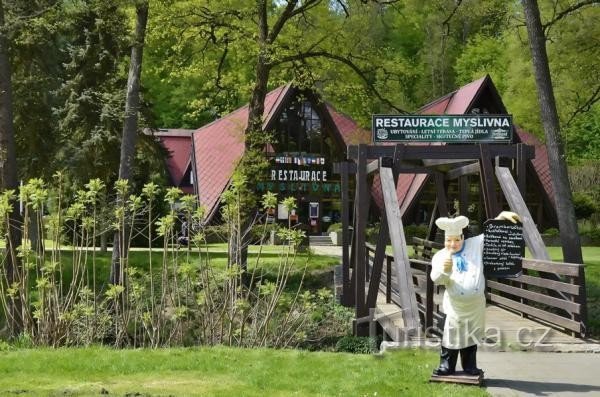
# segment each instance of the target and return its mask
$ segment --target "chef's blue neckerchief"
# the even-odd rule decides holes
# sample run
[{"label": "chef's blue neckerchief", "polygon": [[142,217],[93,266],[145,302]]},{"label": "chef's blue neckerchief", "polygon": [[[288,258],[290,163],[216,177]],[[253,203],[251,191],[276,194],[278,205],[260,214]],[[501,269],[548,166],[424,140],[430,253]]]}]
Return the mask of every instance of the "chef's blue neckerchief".
[{"label": "chef's blue neckerchief", "polygon": [[452,255],[454,262],[459,273],[465,272],[467,269],[467,264],[466,259],[463,254],[463,253],[465,246],[465,244],[463,240],[463,244],[460,250],[453,254]]}]

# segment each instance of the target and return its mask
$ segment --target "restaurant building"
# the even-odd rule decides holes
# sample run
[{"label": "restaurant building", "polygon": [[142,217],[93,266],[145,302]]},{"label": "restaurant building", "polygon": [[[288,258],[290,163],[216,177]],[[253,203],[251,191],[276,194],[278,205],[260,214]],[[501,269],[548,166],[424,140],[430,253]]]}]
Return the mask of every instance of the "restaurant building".
[{"label": "restaurant building", "polygon": [[[275,219],[287,222],[289,215],[296,222],[306,225],[310,234],[323,234],[331,224],[339,221],[341,209],[340,178],[334,172],[334,163],[346,160],[347,146],[362,143],[372,143],[371,131],[360,128],[354,120],[338,111],[311,90],[300,89],[288,84],[269,92],[265,100],[263,130],[273,137],[272,143],[266,150],[270,163],[270,168],[266,179],[256,185],[256,194],[261,195],[268,191],[276,192],[280,200],[292,196],[297,199],[298,209],[291,215],[280,205],[274,215]],[[196,130],[161,130],[156,134],[170,154],[167,163],[171,184],[197,196],[200,204],[206,208],[206,223],[217,223],[219,219],[220,196],[228,187],[235,168],[244,153],[244,131],[247,124],[248,106],[244,106]],[[535,158],[528,165],[526,202],[540,229],[557,226],[546,147],[535,137],[516,126],[513,136],[513,143],[525,143],[535,147]],[[506,109],[490,77],[486,76],[462,87],[422,107],[418,112],[422,114],[508,114]],[[397,193],[405,224],[428,222],[435,199],[435,190],[427,182],[427,174],[400,174]],[[383,202],[380,185],[376,175],[373,181],[371,213],[373,219],[377,219]],[[467,214],[470,218],[483,216],[479,205],[477,181],[473,178],[472,214]],[[448,198],[453,199],[454,186],[448,185]]]}]

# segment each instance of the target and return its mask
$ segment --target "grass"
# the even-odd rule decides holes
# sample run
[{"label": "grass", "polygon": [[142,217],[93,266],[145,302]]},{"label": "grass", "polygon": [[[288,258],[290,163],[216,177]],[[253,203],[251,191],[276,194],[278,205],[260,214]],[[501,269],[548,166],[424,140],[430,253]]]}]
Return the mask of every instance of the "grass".
[{"label": "grass", "polygon": [[[323,287],[320,279],[324,273],[329,272],[332,266],[339,264],[340,259],[334,256],[317,255],[309,251],[298,253],[295,262],[296,266],[288,282],[290,288],[298,285],[305,266],[307,267],[308,277],[304,280],[308,287]],[[253,269],[260,251],[260,263],[259,268],[267,274],[275,274],[286,249],[282,246],[257,246],[250,246],[248,257],[249,270]],[[217,268],[224,268],[227,263],[227,244],[208,244],[201,254],[196,251],[191,251],[190,262],[200,265],[200,255],[204,258],[207,253],[210,258],[211,265]],[[109,277],[112,251],[102,253],[96,251],[96,264],[98,284],[105,284]],[[134,248],[129,252],[130,265],[145,271],[149,270],[148,248]],[[73,250],[66,248],[61,251],[65,280],[70,280],[71,274]],[[152,254],[154,271],[159,273],[162,262],[163,256],[162,250],[155,249]],[[176,251],[179,259],[180,264],[186,261],[186,254],[187,250],[185,247]],[[91,250],[88,256],[88,269],[91,269]]]},{"label": "grass", "polygon": [[0,353],[0,395],[41,396],[86,396],[99,395],[103,390],[111,395],[144,396],[364,396],[487,396],[486,391],[475,387],[427,383],[431,372],[437,363],[437,353],[418,350],[409,350],[387,353],[381,357],[370,355],[354,355],[346,353],[316,353],[294,350],[242,349],[221,347],[190,349],[141,350],[116,350],[95,347],[78,349],[24,349]]}]

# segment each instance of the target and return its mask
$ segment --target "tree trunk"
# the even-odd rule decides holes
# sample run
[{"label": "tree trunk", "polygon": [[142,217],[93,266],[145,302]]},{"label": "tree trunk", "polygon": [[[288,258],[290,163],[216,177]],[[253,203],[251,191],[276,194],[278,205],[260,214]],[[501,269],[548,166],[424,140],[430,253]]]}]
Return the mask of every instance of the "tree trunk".
[{"label": "tree trunk", "polygon": [[[256,80],[249,105],[249,110],[247,127],[245,133],[245,144],[247,150],[257,150],[262,151],[264,148],[264,140],[262,140],[263,117],[264,111],[264,104],[267,92],[270,68],[261,51],[261,55],[259,55],[256,66]],[[267,47],[263,45],[262,47]]]},{"label": "tree trunk", "polygon": [[[0,186],[3,190],[12,189],[18,190],[18,181],[15,142],[15,134],[13,122],[11,75],[8,46],[9,42],[5,25],[3,1],[0,0],[0,169]],[[19,263],[15,249],[21,245],[21,231],[19,227],[22,223],[18,202],[14,201],[9,217],[11,227],[6,242],[7,252],[5,265],[6,281],[10,286],[15,280],[15,275],[19,268]],[[9,326],[13,334],[17,334],[22,326],[22,318],[20,306],[18,303],[9,307],[14,321],[9,321]]]},{"label": "tree trunk", "polygon": [[[148,1],[138,1],[136,5],[136,21],[134,42],[132,47],[129,72],[128,78],[122,141],[121,142],[121,148],[119,172],[119,179],[130,180],[132,175],[138,124],[138,115],[140,99],[140,82],[142,66],[142,59],[148,15]],[[120,284],[124,280],[120,280],[121,258],[127,256],[125,252],[120,252],[122,247],[126,251],[128,246],[128,242],[120,243],[120,233],[116,232],[114,236],[110,282],[114,284]],[[118,200],[125,200],[125,197],[118,197]],[[128,235],[126,231],[121,235]]]},{"label": "tree trunk", "polygon": [[265,0],[259,0],[257,3],[258,25],[258,42],[259,52],[256,65],[256,80],[249,105],[248,123],[245,132],[245,139],[246,149],[257,150],[263,150],[257,135],[262,135],[264,104],[267,92],[270,69],[268,62],[269,45],[268,38],[268,29],[267,6]]},{"label": "tree trunk", "polygon": [[554,188],[555,202],[563,251],[564,261],[575,263],[583,263],[580,239],[575,214],[562,141],[559,122],[554,95],[545,43],[546,39],[542,28],[537,0],[522,0],[529,40],[541,111],[541,116],[545,133],[551,175]]}]

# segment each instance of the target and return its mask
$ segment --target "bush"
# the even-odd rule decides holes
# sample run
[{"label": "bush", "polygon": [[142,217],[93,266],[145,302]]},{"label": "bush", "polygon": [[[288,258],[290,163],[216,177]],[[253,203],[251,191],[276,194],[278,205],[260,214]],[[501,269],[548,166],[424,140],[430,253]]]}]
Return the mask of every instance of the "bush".
[{"label": "bush", "polygon": [[548,228],[550,229],[546,229],[543,233],[544,236],[552,237],[556,237],[559,236],[560,233],[558,229],[556,228]]},{"label": "bush", "polygon": [[597,212],[598,208],[593,198],[590,194],[579,192],[573,192],[573,203],[575,211],[576,218],[582,220],[587,219]]},{"label": "bush", "polygon": [[340,231],[342,230],[342,224],[340,223],[333,223],[328,227],[327,232],[328,233]]},{"label": "bush", "polygon": [[357,354],[369,354],[376,349],[377,341],[376,339],[369,337],[347,336],[340,338],[336,344],[335,348],[337,352],[345,352]]},{"label": "bush", "polygon": [[413,225],[408,225],[404,227],[404,231],[407,242],[411,241],[413,237],[424,238],[428,237],[427,236],[428,231],[428,227],[424,225],[420,225],[412,224]]},{"label": "bush", "polygon": [[592,243],[595,244],[600,243],[600,228],[595,228],[582,232],[582,235],[590,238]]}]

